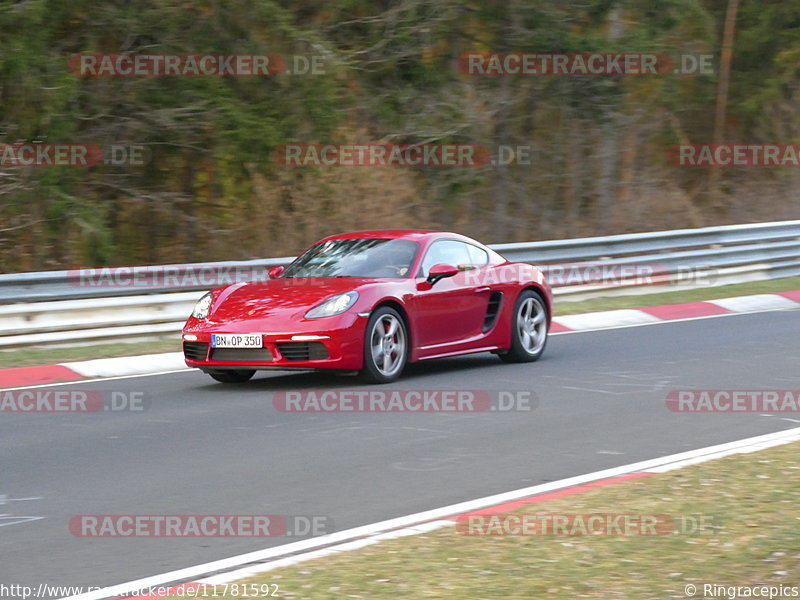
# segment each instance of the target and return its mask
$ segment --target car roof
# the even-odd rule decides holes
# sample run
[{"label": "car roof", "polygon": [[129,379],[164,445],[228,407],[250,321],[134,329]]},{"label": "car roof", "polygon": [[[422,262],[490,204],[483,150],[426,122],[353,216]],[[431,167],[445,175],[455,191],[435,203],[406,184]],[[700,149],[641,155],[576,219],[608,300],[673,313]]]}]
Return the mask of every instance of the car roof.
[{"label": "car roof", "polygon": [[417,241],[422,241],[427,238],[446,237],[453,237],[466,240],[469,239],[459,234],[442,231],[415,229],[388,229],[386,230],[369,230],[338,234],[329,236],[320,241],[340,239],[365,238],[378,238],[405,239]]},{"label": "car roof", "polygon": [[380,238],[401,239],[414,241],[423,245],[438,239],[452,239],[477,245],[483,248],[498,261],[507,261],[504,257],[484,244],[474,239],[461,234],[446,231],[415,229],[387,229],[385,230],[369,230],[338,234],[329,236],[321,239],[318,243],[324,242],[330,240],[364,238]]}]

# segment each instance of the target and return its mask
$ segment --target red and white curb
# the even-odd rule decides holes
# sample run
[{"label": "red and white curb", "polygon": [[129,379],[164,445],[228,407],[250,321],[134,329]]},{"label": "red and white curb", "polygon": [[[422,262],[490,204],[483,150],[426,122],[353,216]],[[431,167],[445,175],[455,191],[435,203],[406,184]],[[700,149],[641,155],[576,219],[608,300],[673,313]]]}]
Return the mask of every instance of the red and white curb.
[{"label": "red and white curb", "polygon": [[[577,331],[587,331],[654,324],[668,321],[707,318],[738,314],[781,310],[800,309],[800,290],[786,292],[735,297],[707,301],[658,306],[636,309],[615,310],[554,317],[551,332],[555,334]],[[187,370],[181,352],[166,353],[63,363],[43,366],[0,369],[0,389],[93,379],[145,375]]]},{"label": "red and white curb", "polygon": [[[99,600],[139,592],[138,600],[160,598],[186,590],[199,588],[202,584],[222,584],[247,578],[279,568],[365,547],[387,540],[430,532],[441,528],[455,525],[457,518],[477,514],[502,512],[525,505],[546,501],[579,493],[602,486],[620,483],[739,453],[749,453],[800,440],[800,427],[639,462],[468,501],[310,539],[240,555],[121,584],[70,597],[74,600]],[[141,590],[155,590],[150,594],[141,594]]]},{"label": "red and white curb", "polygon": [[100,378],[143,375],[181,370],[188,370],[181,352],[165,353],[61,363],[60,364],[0,369],[0,389],[5,388],[40,385]]},{"label": "red and white curb", "polygon": [[666,321],[691,319],[748,313],[795,309],[800,308],[800,290],[771,294],[767,294],[733,297],[715,300],[649,307],[638,309],[625,309],[554,317],[551,331],[556,332],[593,330],[651,324]]}]

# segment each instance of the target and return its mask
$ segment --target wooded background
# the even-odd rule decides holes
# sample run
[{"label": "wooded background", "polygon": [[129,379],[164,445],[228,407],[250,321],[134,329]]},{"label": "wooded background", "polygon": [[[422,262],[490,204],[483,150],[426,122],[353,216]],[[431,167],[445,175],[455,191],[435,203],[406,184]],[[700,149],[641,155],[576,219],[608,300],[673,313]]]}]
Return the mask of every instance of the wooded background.
[{"label": "wooded background", "polygon": [[[667,162],[668,147],[682,143],[799,143],[800,0],[483,0],[479,1],[255,0],[205,1],[181,0],[25,0],[0,3],[0,143],[32,142],[145,145],[149,160],[142,166],[0,168],[0,271],[13,272],[111,264],[158,264],[292,255],[321,236],[346,230],[414,227],[456,230],[489,243],[571,237],[800,217],[797,168],[681,168]],[[714,55],[716,68],[712,75],[483,77],[460,74],[455,63],[463,52],[643,52]],[[469,168],[324,167],[292,168],[274,162],[274,147],[293,143],[444,143],[531,146],[531,164]],[[80,77],[68,72],[67,61],[76,53],[325,55],[325,74],[269,77]],[[727,102],[719,103],[726,82],[719,70],[727,15],[729,24],[731,65]]]}]

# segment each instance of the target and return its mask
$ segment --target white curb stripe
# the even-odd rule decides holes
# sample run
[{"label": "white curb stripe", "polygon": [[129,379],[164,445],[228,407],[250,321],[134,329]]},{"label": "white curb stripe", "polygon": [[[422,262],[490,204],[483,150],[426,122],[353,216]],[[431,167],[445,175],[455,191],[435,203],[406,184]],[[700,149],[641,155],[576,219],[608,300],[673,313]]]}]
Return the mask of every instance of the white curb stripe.
[{"label": "white curb stripe", "polygon": [[759,295],[741,296],[707,301],[710,303],[734,312],[753,312],[773,310],[797,309],[800,304],[782,296],[775,294],[761,294]]},{"label": "white curb stripe", "polygon": [[760,451],[768,448],[798,441],[800,441],[800,429],[793,429],[796,433],[792,435],[773,440],[754,443],[743,447],[735,448],[716,453],[650,469],[646,472],[655,473],[662,473],[713,460],[736,454],[750,453]]},{"label": "white curb stripe", "polygon": [[164,353],[125,357],[120,357],[74,362],[59,363],[60,365],[70,369],[87,378],[98,378],[115,376],[144,374],[159,371],[188,370],[182,352]]},{"label": "white curb stripe", "polygon": [[631,309],[616,310],[563,316],[554,318],[553,321],[569,329],[574,330],[604,329],[605,328],[652,323],[661,321],[663,320],[640,310]]}]

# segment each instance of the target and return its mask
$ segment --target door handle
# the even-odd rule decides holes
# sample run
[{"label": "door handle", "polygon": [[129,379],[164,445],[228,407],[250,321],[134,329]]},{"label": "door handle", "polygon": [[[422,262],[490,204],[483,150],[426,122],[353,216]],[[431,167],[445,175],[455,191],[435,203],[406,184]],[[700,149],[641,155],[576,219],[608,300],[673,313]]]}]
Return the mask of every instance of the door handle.
[{"label": "door handle", "polygon": [[481,287],[475,288],[475,293],[482,293],[491,291],[491,288],[488,286],[483,286]]}]

